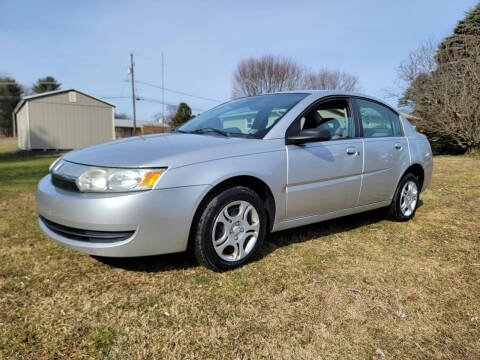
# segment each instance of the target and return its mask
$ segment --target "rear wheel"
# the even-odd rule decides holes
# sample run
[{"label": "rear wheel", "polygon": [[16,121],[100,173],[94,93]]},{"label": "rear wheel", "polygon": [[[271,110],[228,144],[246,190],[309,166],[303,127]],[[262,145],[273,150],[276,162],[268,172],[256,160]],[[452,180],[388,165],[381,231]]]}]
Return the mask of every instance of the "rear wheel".
[{"label": "rear wheel", "polygon": [[201,215],[197,224],[194,236],[194,254],[199,263],[209,268],[217,271],[228,270],[241,266],[253,258],[264,241],[266,230],[266,214],[261,198],[252,190],[241,185],[224,190],[212,198],[202,211]]},{"label": "rear wheel", "polygon": [[401,221],[407,221],[414,217],[417,207],[419,199],[419,183],[417,177],[411,173],[407,173],[401,180],[398,185],[393,199],[389,209],[389,217],[394,220]]}]

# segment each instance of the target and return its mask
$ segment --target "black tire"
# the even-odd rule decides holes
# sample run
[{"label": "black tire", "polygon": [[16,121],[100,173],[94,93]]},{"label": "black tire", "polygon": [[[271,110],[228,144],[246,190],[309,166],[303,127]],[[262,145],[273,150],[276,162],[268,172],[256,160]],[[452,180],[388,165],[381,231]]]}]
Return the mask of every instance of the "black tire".
[{"label": "black tire", "polygon": [[[407,221],[413,218],[417,209],[420,197],[420,187],[418,179],[413,173],[408,173],[403,176],[398,185],[396,190],[391,204],[388,209],[388,218],[395,221]],[[417,191],[417,198],[415,206],[412,212],[406,215],[402,210],[401,205],[402,195],[402,191],[405,185],[411,181],[416,185]]]},{"label": "black tire", "polygon": [[[192,241],[194,255],[199,264],[216,271],[224,271],[233,269],[241,266],[251,260],[255,256],[262,245],[266,235],[267,223],[267,218],[265,209],[262,201],[258,194],[249,188],[241,186],[235,186],[221,191],[207,201],[203,208],[199,209],[200,212],[194,229]],[[238,201],[245,201],[254,207],[258,216],[259,228],[256,240],[245,256],[237,261],[233,260],[227,261],[221,258],[214,247],[213,233],[215,221],[222,211],[228,205]],[[225,227],[224,231],[228,231]],[[231,226],[235,225],[232,222]]]}]

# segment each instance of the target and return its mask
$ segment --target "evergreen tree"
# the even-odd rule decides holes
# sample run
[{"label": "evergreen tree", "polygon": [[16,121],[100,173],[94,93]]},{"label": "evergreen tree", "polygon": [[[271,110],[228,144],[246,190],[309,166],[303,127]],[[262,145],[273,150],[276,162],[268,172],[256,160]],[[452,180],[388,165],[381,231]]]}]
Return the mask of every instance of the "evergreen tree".
[{"label": "evergreen tree", "polygon": [[454,35],[473,35],[480,36],[480,2],[475,8],[468,12],[464,20],[460,20],[454,30]]},{"label": "evergreen tree", "polygon": [[454,64],[464,59],[468,59],[475,55],[475,49],[480,43],[480,2],[475,8],[469,11],[464,19],[459,21],[453,32],[453,35],[448,37],[441,43],[440,43],[436,58],[438,65],[445,65]]},{"label": "evergreen tree", "polygon": [[12,117],[13,111],[15,107],[21,99],[23,94],[23,90],[22,86],[17,83],[13,78],[7,77],[0,77],[0,132],[8,136],[12,136]]},{"label": "evergreen tree", "polygon": [[50,76],[46,76],[45,78],[41,78],[37,80],[37,82],[33,85],[32,89],[34,93],[38,93],[37,94],[46,92],[53,91],[60,89],[61,85],[56,79]]},{"label": "evergreen tree", "polygon": [[182,102],[181,102],[178,107],[175,115],[172,117],[171,122],[172,127],[176,128],[183,124],[194,117],[192,114],[192,110],[191,109],[186,103]]}]

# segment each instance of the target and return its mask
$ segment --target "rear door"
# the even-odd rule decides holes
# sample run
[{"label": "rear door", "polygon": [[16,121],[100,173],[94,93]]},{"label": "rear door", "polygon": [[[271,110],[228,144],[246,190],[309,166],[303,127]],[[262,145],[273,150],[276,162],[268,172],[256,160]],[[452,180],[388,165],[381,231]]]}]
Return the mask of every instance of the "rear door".
[{"label": "rear door", "polygon": [[362,183],[359,201],[359,205],[364,205],[382,201],[391,200],[402,172],[408,167],[409,159],[408,144],[399,120],[399,116],[389,108],[379,103],[365,99],[358,98],[354,100],[356,107],[356,112],[360,122],[364,145],[364,170],[362,178]]},{"label": "rear door", "polygon": [[356,206],[360,189],[363,160],[363,147],[362,140],[358,138],[353,111],[349,99],[344,97],[325,100],[315,105],[294,121],[287,131],[287,134],[310,128],[320,128],[327,129],[332,136],[331,140],[308,143],[303,145],[287,145],[287,154],[288,174],[286,191],[287,195],[287,215],[289,219],[327,213]]}]

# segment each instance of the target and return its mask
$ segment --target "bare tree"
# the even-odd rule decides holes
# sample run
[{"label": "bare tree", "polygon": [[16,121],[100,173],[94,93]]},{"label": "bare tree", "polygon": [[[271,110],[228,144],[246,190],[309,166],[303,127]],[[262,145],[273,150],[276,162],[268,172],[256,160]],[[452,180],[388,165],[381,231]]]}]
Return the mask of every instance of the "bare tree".
[{"label": "bare tree", "polygon": [[178,106],[176,105],[167,105],[166,113],[165,118],[165,122],[166,124],[170,124],[171,123],[173,118],[176,114],[178,109]]},{"label": "bare tree", "polygon": [[411,90],[415,97],[414,114],[420,118],[416,123],[418,129],[426,134],[435,145],[440,146],[450,145],[471,153],[480,152],[480,43],[472,41],[467,35],[462,38],[457,36],[456,40],[464,44],[461,53],[464,57],[459,58],[457,53],[450,51],[443,51],[441,46],[437,58],[441,58],[441,62],[435,70],[428,74],[421,74],[412,82]]},{"label": "bare tree", "polygon": [[354,91],[359,89],[359,84],[358,77],[341,71],[323,68],[316,72],[309,70],[298,64],[290,58],[280,56],[266,55],[259,58],[249,58],[241,61],[234,72],[233,78],[232,95],[235,98],[245,96],[249,96],[272,92],[293,90],[302,88],[313,89]]},{"label": "bare tree", "polygon": [[177,111],[178,107],[179,106],[173,105],[167,105],[166,111],[166,115],[161,112],[159,112],[153,115],[152,120],[157,123],[161,123],[162,125],[167,126],[171,124],[172,119],[175,115]]},{"label": "bare tree", "polygon": [[335,70],[330,70],[326,68],[322,68],[317,72],[310,71],[305,73],[304,83],[304,87],[308,89],[338,90],[350,91],[354,91],[358,90],[359,86],[359,82],[358,77],[341,71]]},{"label": "bare tree", "polygon": [[409,53],[407,59],[401,62],[397,72],[399,80],[403,82],[408,86],[421,74],[427,74],[433,72],[436,67],[435,55],[438,44],[431,39],[421,43],[415,50],[414,50]]},{"label": "bare tree", "polygon": [[416,83],[423,81],[423,79],[430,74],[436,69],[437,65],[435,58],[436,51],[438,44],[431,39],[421,43],[417,48],[409,53],[407,59],[401,62],[397,70],[397,80],[396,82],[398,91],[386,91],[389,97],[397,99],[398,106],[405,108],[406,111],[412,111],[414,107],[417,97],[414,90]]},{"label": "bare tree", "polygon": [[238,64],[233,76],[232,97],[237,98],[237,97],[258,95],[259,94],[298,89],[302,85],[304,76],[304,69],[293,60],[287,57],[270,55],[265,55],[259,58],[250,58],[243,60]]}]

